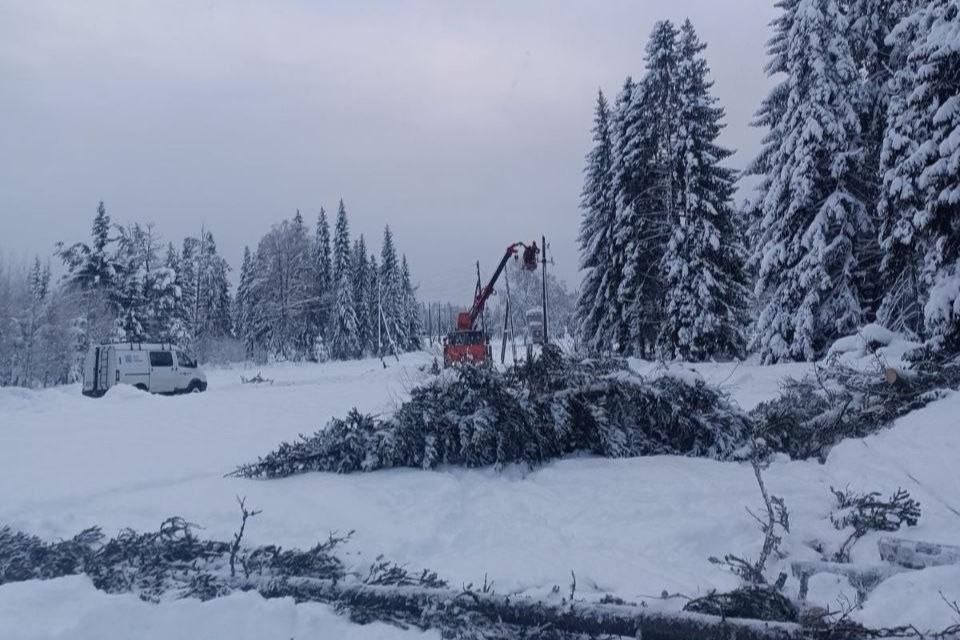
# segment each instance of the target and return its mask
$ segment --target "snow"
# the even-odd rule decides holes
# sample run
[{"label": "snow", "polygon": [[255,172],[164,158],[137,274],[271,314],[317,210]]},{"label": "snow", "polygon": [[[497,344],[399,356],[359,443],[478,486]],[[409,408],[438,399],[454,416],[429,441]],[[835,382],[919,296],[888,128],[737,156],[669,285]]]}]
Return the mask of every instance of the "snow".
[{"label": "snow", "polygon": [[255,593],[237,593],[211,601],[188,600],[170,601],[155,605],[144,602],[132,595],[108,595],[97,591],[87,577],[76,576],[55,580],[0,585],[0,638],[7,640],[97,640],[118,637],[146,640],[208,640],[212,638],[229,638],[233,640],[289,640],[293,638],[334,638],[346,640],[430,640],[440,638],[439,634],[414,630],[403,630],[380,623],[359,626],[338,615],[328,606],[314,603],[296,604],[290,598],[267,600]]},{"label": "snow", "polygon": [[[251,544],[312,545],[332,530],[357,532],[344,548],[347,565],[361,570],[379,554],[411,567],[432,569],[455,584],[493,580],[497,591],[546,595],[555,584],[565,591],[575,571],[579,596],[595,600],[607,593],[632,601],[651,600],[664,590],[693,595],[736,586],[736,578],[707,559],[730,552],[755,557],[763,537],[745,509],[762,506],[750,466],[668,456],[613,460],[585,457],[560,461],[540,468],[400,470],[351,475],[313,473],[270,481],[223,477],[237,464],[253,460],[301,433],[310,433],[354,406],[369,412],[391,411],[426,374],[432,355],[412,352],[382,366],[379,360],[209,370],[207,393],[165,398],[121,388],[95,400],[82,397],[77,385],[37,391],[0,389],[0,522],[54,540],[97,523],[111,536],[124,526],[154,531],[167,516],[179,515],[204,527],[201,535],[228,540],[239,524],[235,495],[264,512],[248,524],[246,538]],[[951,394],[871,437],[838,444],[824,464],[780,458],[764,474],[771,492],[785,498],[793,526],[782,547],[789,556],[769,571],[789,570],[789,561],[819,559],[807,542],[842,540],[827,518],[834,503],[829,486],[888,492],[903,486],[923,505],[919,526],[897,532],[898,537],[960,545],[960,474],[956,469],[956,451],[960,449],[960,394]],[[155,608],[127,597],[97,594],[82,577],[0,587],[0,624],[15,624],[29,638],[94,637],[108,625],[130,631],[126,637],[158,638],[164,625],[191,624],[215,637],[260,630],[257,613],[286,631],[324,629],[334,637],[378,637],[379,631],[345,627],[323,607],[264,601],[249,593],[209,603],[168,603]],[[881,603],[860,612],[866,623],[911,622],[926,626],[931,607],[946,606],[938,597],[913,596],[907,587],[927,593],[939,584],[950,599],[960,599],[960,582],[948,567],[911,572],[876,591]],[[763,366],[747,362],[694,365],[698,376],[724,387],[744,409],[777,395],[781,379],[810,372],[810,364]],[[852,549],[855,562],[878,563],[877,535],[871,533]],[[810,590],[818,605],[836,607],[834,589]],[[273,385],[240,384],[259,370]],[[656,364],[636,361],[631,365],[642,374],[654,372]],[[850,362],[875,362],[872,355],[842,354]],[[169,638],[186,636],[167,627]],[[792,577],[787,590],[798,589]]]}]

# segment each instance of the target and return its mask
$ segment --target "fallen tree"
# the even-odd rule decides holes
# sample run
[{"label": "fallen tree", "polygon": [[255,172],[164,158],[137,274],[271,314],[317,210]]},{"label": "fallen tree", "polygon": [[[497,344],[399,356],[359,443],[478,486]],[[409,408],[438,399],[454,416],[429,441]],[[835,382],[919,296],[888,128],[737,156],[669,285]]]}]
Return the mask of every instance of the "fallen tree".
[{"label": "fallen tree", "polygon": [[578,452],[610,457],[668,454],[730,459],[737,457],[748,442],[750,421],[724,394],[701,381],[664,376],[648,380],[629,370],[624,361],[565,358],[550,349],[539,359],[503,373],[484,367],[465,367],[448,371],[411,392],[411,398],[392,415],[381,419],[352,410],[344,419],[332,419],[323,430],[292,443],[282,443],[278,449],[250,464],[240,466],[233,474],[248,477],[275,478],[311,470],[344,473],[394,467],[431,468],[445,464],[473,467],[520,462],[535,464]]},{"label": "fallen tree", "polygon": [[[592,603],[572,599],[553,602],[494,593],[491,588],[474,589],[470,584],[457,590],[431,572],[411,573],[404,568],[379,559],[366,574],[349,573],[334,552],[349,536],[333,536],[309,550],[284,550],[276,546],[242,547],[229,542],[197,539],[192,525],[180,518],[169,518],[157,532],[137,533],[127,529],[108,541],[97,528],[87,530],[71,540],[49,543],[5,527],[0,530],[0,583],[86,573],[97,588],[109,593],[132,593],[151,603],[172,598],[214,599],[236,591],[255,591],[267,598],[291,597],[297,601],[327,603],[359,624],[380,621],[396,625],[439,630],[442,637],[490,640],[529,638],[568,640],[620,636],[665,640],[701,639],[788,640],[801,637],[798,625],[727,619],[682,612],[661,612],[637,605]],[[234,558],[242,569],[233,571]]]},{"label": "fallen tree", "polygon": [[948,390],[960,389],[960,359],[945,357],[920,348],[909,355],[908,366],[895,370],[878,358],[876,367],[861,369],[842,363],[836,355],[815,366],[813,373],[800,379],[787,379],[782,385],[781,395],[775,399],[758,405],[750,414],[756,435],[764,440],[772,450],[787,453],[794,459],[825,458],[831,447],[846,438],[861,438],[887,427],[895,420],[944,396]]},{"label": "fallen tree", "polygon": [[831,447],[846,437],[864,437],[889,425],[897,418],[923,406],[960,386],[960,363],[919,351],[910,366],[890,375],[890,368],[879,361],[876,370],[862,370],[843,364],[836,356],[817,366],[811,376],[785,381],[781,395],[745,414],[724,393],[695,377],[669,373],[647,379],[630,370],[623,360],[567,357],[548,347],[539,358],[501,372],[491,368],[465,367],[446,371],[419,388],[391,415],[381,418],[353,410],[344,418],[335,418],[315,434],[285,443],[255,462],[239,466],[231,475],[261,478],[283,477],[310,471],[346,473],[396,467],[434,468],[440,465],[475,467],[523,462],[534,465],[580,452],[606,457],[628,457],[664,454],[742,460],[754,441],[760,438],[771,451],[788,453],[793,459],[824,458]]}]

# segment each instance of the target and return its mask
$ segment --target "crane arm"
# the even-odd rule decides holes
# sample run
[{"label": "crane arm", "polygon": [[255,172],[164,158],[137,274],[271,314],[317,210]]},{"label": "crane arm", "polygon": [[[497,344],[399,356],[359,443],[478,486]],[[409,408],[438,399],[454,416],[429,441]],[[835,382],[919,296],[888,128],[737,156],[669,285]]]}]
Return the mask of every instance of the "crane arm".
[{"label": "crane arm", "polygon": [[[520,241],[508,246],[502,258],[486,286],[479,291],[468,314],[462,314],[458,322],[460,330],[473,330],[477,319],[482,313],[486,303],[493,292],[495,285],[505,268],[510,258],[516,255],[520,247],[526,250],[524,257],[525,263],[531,261],[535,265],[537,249],[535,242],[528,246]],[[526,254],[531,251],[530,256]]]}]

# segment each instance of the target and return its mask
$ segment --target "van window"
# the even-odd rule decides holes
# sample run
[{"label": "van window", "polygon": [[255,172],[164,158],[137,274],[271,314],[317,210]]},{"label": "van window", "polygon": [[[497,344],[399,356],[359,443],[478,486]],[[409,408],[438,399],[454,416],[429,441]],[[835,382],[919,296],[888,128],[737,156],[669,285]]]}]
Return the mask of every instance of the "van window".
[{"label": "van window", "polygon": [[173,357],[171,352],[167,351],[150,351],[150,363],[152,367],[173,367]]},{"label": "van window", "polygon": [[179,366],[186,368],[196,368],[197,364],[195,360],[191,358],[182,351],[177,351],[177,358]]}]

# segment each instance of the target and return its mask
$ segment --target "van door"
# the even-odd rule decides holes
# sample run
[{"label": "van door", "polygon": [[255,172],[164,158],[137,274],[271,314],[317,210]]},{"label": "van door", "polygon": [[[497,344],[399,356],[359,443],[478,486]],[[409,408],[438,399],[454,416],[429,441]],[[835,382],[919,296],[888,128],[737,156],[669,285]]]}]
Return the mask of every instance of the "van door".
[{"label": "van door", "polygon": [[171,351],[149,351],[150,365],[150,381],[149,390],[154,393],[173,393],[177,385],[177,375],[175,369],[173,355]]}]

